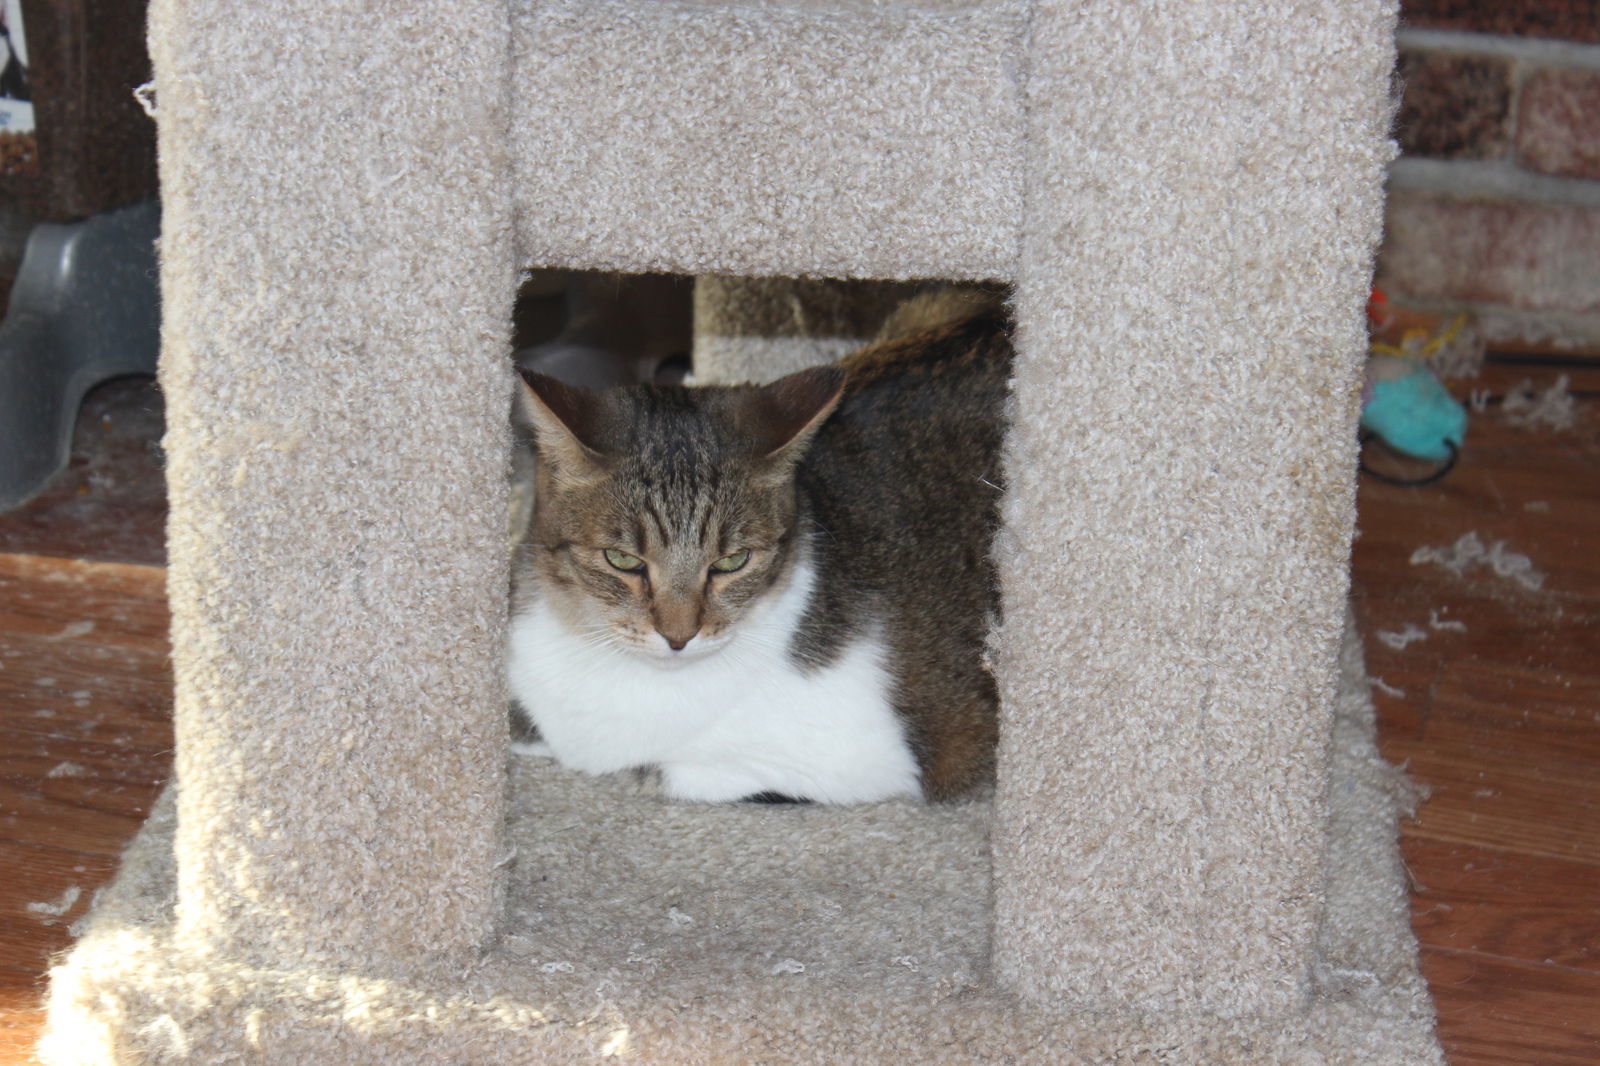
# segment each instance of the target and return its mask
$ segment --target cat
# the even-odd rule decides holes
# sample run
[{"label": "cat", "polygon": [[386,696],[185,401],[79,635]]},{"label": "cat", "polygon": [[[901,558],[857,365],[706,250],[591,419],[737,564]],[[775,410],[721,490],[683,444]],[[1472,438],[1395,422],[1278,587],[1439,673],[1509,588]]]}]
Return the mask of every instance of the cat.
[{"label": "cat", "polygon": [[[632,386],[596,393],[524,372],[523,406],[534,438],[534,507],[514,562],[507,680],[529,737],[517,750],[549,755],[580,771],[653,770],[668,797],[691,801],[790,800],[850,805],[904,795],[940,802],[968,794],[992,779],[998,696],[984,659],[985,638],[998,613],[997,577],[990,553],[1002,483],[1000,456],[1012,363],[1007,319],[992,303],[979,313],[870,345],[834,365],[804,370],[763,386]],[[948,317],[951,302],[932,299],[891,320],[890,333]]]}]

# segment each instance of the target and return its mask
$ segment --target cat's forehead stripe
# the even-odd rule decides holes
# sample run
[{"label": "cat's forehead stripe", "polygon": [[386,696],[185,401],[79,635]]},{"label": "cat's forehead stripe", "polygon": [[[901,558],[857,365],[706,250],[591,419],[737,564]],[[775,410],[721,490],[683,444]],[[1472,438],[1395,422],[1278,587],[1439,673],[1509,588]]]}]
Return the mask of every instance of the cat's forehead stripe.
[{"label": "cat's forehead stripe", "polygon": [[710,499],[702,499],[696,527],[695,540],[702,545],[708,543],[708,533],[712,518],[713,508]]},{"label": "cat's forehead stripe", "polygon": [[[655,542],[664,544],[670,540],[670,530],[667,522],[660,513],[654,500],[648,496],[643,500],[643,509],[645,516],[649,518],[655,527]],[[643,536],[643,530],[641,529],[641,543],[647,542],[647,538]]]}]

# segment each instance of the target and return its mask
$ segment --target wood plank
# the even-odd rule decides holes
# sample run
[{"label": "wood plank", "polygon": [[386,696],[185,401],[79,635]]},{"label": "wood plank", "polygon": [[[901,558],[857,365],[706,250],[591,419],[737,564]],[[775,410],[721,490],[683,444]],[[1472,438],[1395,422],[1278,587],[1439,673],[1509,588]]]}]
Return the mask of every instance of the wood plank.
[{"label": "wood plank", "polygon": [[1529,965],[1478,954],[1425,948],[1420,959],[1438,1010],[1438,1032],[1450,1066],[1593,1066],[1600,1058],[1600,974],[1540,965]]},{"label": "wood plank", "polygon": [[[1362,624],[1370,671],[1381,676],[1407,668],[1408,661],[1420,655],[1433,663],[1477,661],[1531,671],[1551,671],[1576,676],[1600,674],[1594,633],[1600,630],[1600,599],[1572,596],[1530,598],[1513,589],[1468,590],[1453,584],[1448,574],[1436,582],[1426,574],[1407,577],[1374,576],[1368,567],[1353,597]],[[1379,638],[1380,631],[1400,632],[1409,625],[1424,631],[1425,637],[1398,649],[1386,647]],[[1433,628],[1433,619],[1464,624],[1465,632]]]},{"label": "wood plank", "polygon": [[40,975],[0,966],[0,1066],[33,1066],[38,1061],[34,1054],[34,1047],[42,1030],[44,1020],[42,979]]},{"label": "wood plank", "polygon": [[[1520,618],[1490,606],[1475,606],[1470,609],[1452,610],[1452,616],[1469,618],[1470,633],[1466,637],[1437,634],[1394,654],[1376,639],[1376,629],[1398,630],[1420,618],[1423,628],[1427,623],[1427,612],[1403,616],[1387,625],[1376,625],[1365,634],[1369,672],[1387,677],[1387,673],[1407,670],[1402,661],[1419,656],[1431,659],[1435,663],[1477,661],[1516,671],[1547,672],[1570,676],[1591,676],[1600,672],[1600,662],[1596,662],[1593,632],[1600,631],[1600,618],[1566,615],[1546,621]],[[1369,617],[1377,612],[1364,611]]]},{"label": "wood plank", "polygon": [[114,874],[118,863],[113,857],[0,840],[0,865],[8,874],[0,884],[0,957],[8,967],[45,972],[54,954],[68,948],[74,938],[70,926],[88,912],[94,895]]},{"label": "wood plank", "polygon": [[1600,766],[1503,765],[1494,751],[1470,747],[1441,746],[1433,743],[1380,738],[1380,749],[1391,762],[1403,764],[1411,777],[1431,791],[1414,820],[1402,828],[1407,835],[1442,841],[1491,847],[1538,856],[1600,865]]},{"label": "wood plank", "polygon": [[[1600,560],[1589,547],[1589,530],[1598,527],[1573,523],[1571,528],[1544,531],[1540,537],[1529,537],[1527,525],[1456,521],[1433,530],[1420,527],[1408,533],[1398,532],[1381,537],[1369,535],[1360,550],[1367,553],[1385,552],[1387,559],[1369,565],[1374,576],[1385,572],[1395,584],[1415,586],[1397,593],[1409,600],[1422,602],[1424,588],[1432,606],[1447,609],[1459,601],[1480,599],[1499,604],[1534,621],[1560,622],[1564,613],[1579,610],[1593,614],[1596,594],[1600,589]],[[1413,554],[1424,548],[1448,553],[1468,534],[1475,534],[1485,553],[1499,550],[1504,556],[1525,555],[1532,572],[1543,577],[1538,589],[1526,588],[1514,577],[1500,575],[1484,562],[1466,564],[1459,574],[1432,562],[1411,562]]]},{"label": "wood plank", "polygon": [[1402,840],[1402,855],[1413,881],[1412,924],[1421,942],[1429,946],[1496,956],[1504,959],[1600,972],[1600,872],[1590,865],[1410,836]]},{"label": "wood plank", "polygon": [[39,581],[50,584],[80,587],[102,593],[115,593],[165,601],[161,589],[165,585],[166,569],[163,565],[140,564],[84,558],[60,557],[28,553],[0,553],[0,578]]},{"label": "wood plank", "polygon": [[1591,360],[1579,361],[1556,359],[1546,362],[1537,358],[1530,359],[1514,353],[1497,353],[1491,351],[1479,374],[1473,378],[1454,380],[1448,383],[1453,392],[1463,396],[1472,389],[1486,390],[1493,396],[1501,396],[1525,381],[1531,381],[1536,388],[1545,389],[1558,378],[1564,376],[1568,378],[1568,389],[1576,396],[1593,400],[1600,392],[1600,365]]},{"label": "wood plank", "polygon": [[1490,748],[1502,762],[1549,765],[1570,762],[1600,766],[1600,676],[1524,668],[1469,659],[1444,664],[1435,691],[1425,739],[1440,746]]},{"label": "wood plank", "polygon": [[[153,565],[165,563],[165,528],[169,514],[165,501],[103,503],[96,487],[80,477],[74,483],[60,489],[50,489],[19,510],[0,515],[0,550]],[[64,480],[75,477],[71,471],[60,475]]]},{"label": "wood plank", "polygon": [[0,729],[162,752],[172,747],[172,680],[168,656],[135,648],[56,641],[0,633]]},{"label": "wood plank", "polygon": [[[1567,514],[1568,502],[1531,499],[1527,502],[1549,506],[1547,510],[1506,514],[1488,520],[1478,513],[1465,520],[1458,514],[1412,523],[1404,528],[1365,529],[1355,549],[1366,574],[1391,578],[1389,587],[1374,591],[1407,597],[1476,596],[1526,608],[1568,602],[1574,597],[1591,602],[1600,594],[1600,565],[1589,546],[1592,530],[1600,526],[1600,515],[1592,520]],[[1517,579],[1496,573],[1487,560],[1473,562],[1463,559],[1459,573],[1425,557],[1412,561],[1421,548],[1448,554],[1468,533],[1476,536],[1485,552],[1493,552],[1499,543],[1502,555],[1525,555],[1532,569],[1545,576],[1537,590],[1524,587]]]},{"label": "wood plank", "polygon": [[0,554],[0,729],[159,751],[171,748],[171,687],[164,574],[159,568]]},{"label": "wood plank", "polygon": [[0,840],[57,847],[116,857],[144,819],[171,770],[170,754],[0,730]]},{"label": "wood plank", "polygon": [[[1380,526],[1364,526],[1354,548],[1364,576],[1389,578],[1388,584],[1371,591],[1400,596],[1481,594],[1493,598],[1506,598],[1507,594],[1525,592],[1515,581],[1495,574],[1485,561],[1473,563],[1463,560],[1460,574],[1424,557],[1412,561],[1421,548],[1446,552],[1469,534],[1475,535],[1487,553],[1503,542],[1500,552],[1525,555],[1534,569],[1546,575],[1539,591],[1592,599],[1600,591],[1595,563],[1586,547],[1587,533],[1595,527],[1587,517],[1569,514],[1570,501],[1542,497],[1526,500],[1527,513],[1509,513],[1487,518],[1483,514],[1452,511],[1401,525],[1398,516]],[[1536,595],[1522,595],[1521,599],[1536,600]]]},{"label": "wood plank", "polygon": [[1371,696],[1385,735],[1392,739],[1420,740],[1425,730],[1433,692],[1441,666],[1440,657],[1433,655],[1385,655],[1373,637],[1373,629],[1367,627],[1364,631],[1368,675],[1372,679]]},{"label": "wood plank", "polygon": [[168,649],[169,614],[165,594],[165,570],[157,567],[30,556],[0,554],[0,632],[38,637],[61,642],[134,647],[162,654]]}]

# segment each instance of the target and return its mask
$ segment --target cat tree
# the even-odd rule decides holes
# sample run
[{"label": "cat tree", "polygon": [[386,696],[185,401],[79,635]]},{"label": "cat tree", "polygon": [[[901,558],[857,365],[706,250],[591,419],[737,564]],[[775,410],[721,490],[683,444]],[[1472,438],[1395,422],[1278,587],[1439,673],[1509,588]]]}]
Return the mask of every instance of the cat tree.
[{"label": "cat tree", "polygon": [[[1394,12],[1380,0],[1277,7],[1231,0],[1156,5],[1110,0],[462,0],[458,3],[156,0],[151,11],[164,209],[161,267],[177,738],[177,779],[51,982],[48,1062],[519,1063],[618,1057],[645,1062],[1437,1062],[1392,844],[1400,789],[1373,752],[1364,672],[1344,620],[1363,304],[1380,218]],[[933,810],[903,803],[849,810],[679,806],[533,762],[508,762],[500,661],[506,608],[507,326],[519,269],[528,265],[749,276],[1000,279],[1016,283],[1018,378],[1000,559],[1006,616],[993,653],[1004,701],[1000,780],[993,798]],[[701,376],[766,376],[837,347],[795,341],[806,290],[706,280],[701,297]],[[735,344],[729,336],[764,321],[776,331]]]}]

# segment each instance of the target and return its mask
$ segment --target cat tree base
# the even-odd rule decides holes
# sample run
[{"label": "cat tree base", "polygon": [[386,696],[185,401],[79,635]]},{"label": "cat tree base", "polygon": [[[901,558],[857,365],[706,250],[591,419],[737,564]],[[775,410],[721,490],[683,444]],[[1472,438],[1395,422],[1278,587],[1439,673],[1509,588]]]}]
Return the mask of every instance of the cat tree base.
[{"label": "cat tree base", "polygon": [[[48,1057],[57,1064],[157,1062],[520,1063],[627,1054],[639,1062],[1438,1062],[1394,849],[1393,783],[1363,740],[1329,776],[1330,711],[1354,506],[1354,410],[1388,142],[1393,0],[1346,0],[1283,11],[1238,0],[1135,6],[1113,0],[744,0],[334,3],[158,0],[150,5],[162,176],[162,388],[167,401],[177,809],[153,823],[52,983]],[[509,794],[503,772],[510,301],[522,266],[773,277],[994,278],[1015,282],[1017,372],[999,561],[1006,620],[993,648],[1003,727],[993,808],[817,810],[676,808],[521,767]],[[1360,672],[1347,663],[1345,725],[1369,713]]]},{"label": "cat tree base", "polygon": [[693,807],[664,801],[627,782],[581,777],[544,760],[513,759],[506,911],[492,948],[471,968],[384,974],[337,968],[247,965],[177,941],[172,920],[174,825],[169,796],[141,833],[78,947],[52,975],[49,1061],[57,1066],[136,1062],[335,1061],[353,1066],[399,1062],[577,1062],[608,1056],[639,1062],[883,1063],[1423,1063],[1435,1061],[1431,1009],[1418,974],[1392,831],[1406,795],[1402,780],[1376,756],[1360,646],[1347,637],[1336,731],[1328,900],[1302,1011],[1285,1017],[1229,1018],[1044,1008],[995,991],[989,980],[988,801],[931,807],[900,801],[849,809],[747,805]]}]

